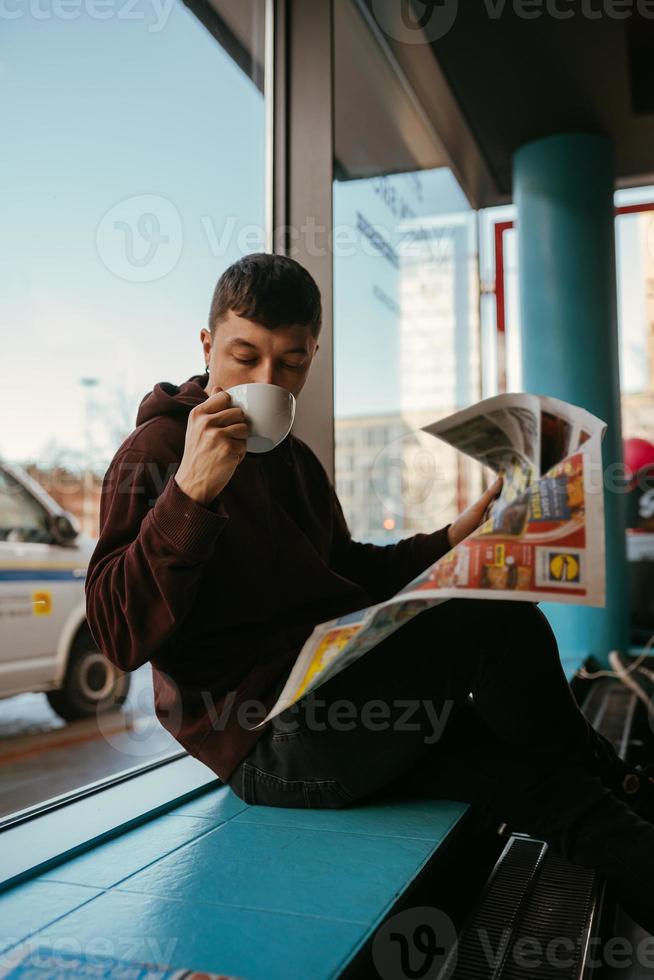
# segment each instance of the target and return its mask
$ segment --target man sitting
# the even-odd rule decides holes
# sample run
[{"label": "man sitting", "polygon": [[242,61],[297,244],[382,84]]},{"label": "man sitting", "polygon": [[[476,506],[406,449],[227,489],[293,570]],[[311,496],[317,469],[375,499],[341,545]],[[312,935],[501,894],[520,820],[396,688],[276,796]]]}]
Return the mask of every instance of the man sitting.
[{"label": "man sitting", "polygon": [[295,260],[276,255],[252,254],[229,266],[216,285],[207,328],[200,331],[205,370],[179,385],[161,381],[141,400],[134,430],[117,450],[103,482],[99,537],[86,577],[87,621],[102,652],[124,671],[152,662],[156,716],[189,753],[203,761],[247,803],[299,807],[344,807],[388,791],[440,796],[485,806],[498,818],[549,841],[571,860],[600,869],[612,884],[620,901],[645,928],[654,931],[654,831],[648,776],[628,768],[579,711],[561,667],[555,637],[538,605],[523,601],[455,599],[422,612],[349,667],[263,727],[254,728],[274,703],[302,646],[316,624],[389,598],[478,526],[498,484],[448,526],[383,546],[353,541],[332,483],[312,449],[292,433],[269,453],[246,453],[247,422],[225,389],[241,383],[268,382],[300,395],[319,347],[321,300],[315,281]]}]

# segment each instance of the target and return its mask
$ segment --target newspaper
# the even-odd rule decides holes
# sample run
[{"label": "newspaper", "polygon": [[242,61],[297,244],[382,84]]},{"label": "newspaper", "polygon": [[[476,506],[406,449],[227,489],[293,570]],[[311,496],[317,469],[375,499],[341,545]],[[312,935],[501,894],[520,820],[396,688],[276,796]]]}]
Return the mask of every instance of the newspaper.
[{"label": "newspaper", "polygon": [[38,943],[34,946],[28,942],[4,954],[0,972],[1,980],[68,980],[72,977],[88,980],[118,979],[123,980],[238,980],[237,977],[189,968],[176,968],[165,965],[124,959],[96,952],[77,952]]},{"label": "newspaper", "polygon": [[485,520],[467,537],[388,600],[317,625],[303,647],[275,704],[258,728],[341,671],[420,612],[453,597],[554,601],[599,606],[605,602],[604,516],[601,447],[606,424],[583,409],[552,397],[506,392],[421,428],[503,476],[502,492],[488,510]]}]

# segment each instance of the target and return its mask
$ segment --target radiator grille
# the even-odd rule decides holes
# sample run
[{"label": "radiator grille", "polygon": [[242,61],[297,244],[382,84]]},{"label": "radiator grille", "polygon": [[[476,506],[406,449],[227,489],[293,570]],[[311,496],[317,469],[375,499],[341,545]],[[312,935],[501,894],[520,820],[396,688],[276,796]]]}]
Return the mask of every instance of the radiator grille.
[{"label": "radiator grille", "polygon": [[596,876],[592,870],[570,864],[553,852],[543,842],[515,836],[511,838],[492,875],[472,917],[464,929],[450,962],[441,973],[442,977],[454,980],[545,980],[577,980],[582,976],[585,952],[596,899]]}]

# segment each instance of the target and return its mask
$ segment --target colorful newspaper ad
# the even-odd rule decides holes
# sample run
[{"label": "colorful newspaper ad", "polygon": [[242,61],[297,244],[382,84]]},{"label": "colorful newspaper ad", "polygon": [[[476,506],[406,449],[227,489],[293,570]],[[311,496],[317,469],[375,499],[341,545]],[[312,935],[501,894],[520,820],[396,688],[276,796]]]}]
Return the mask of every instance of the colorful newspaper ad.
[{"label": "colorful newspaper ad", "polygon": [[537,602],[542,600],[600,606],[605,602],[604,512],[601,444],[607,425],[581,408],[550,397],[509,392],[489,399],[422,428],[503,476],[502,492],[489,509],[486,520],[472,533],[387,601],[317,625],[301,650],[281,694],[261,726],[335,675],[423,610],[453,597],[512,599]]}]

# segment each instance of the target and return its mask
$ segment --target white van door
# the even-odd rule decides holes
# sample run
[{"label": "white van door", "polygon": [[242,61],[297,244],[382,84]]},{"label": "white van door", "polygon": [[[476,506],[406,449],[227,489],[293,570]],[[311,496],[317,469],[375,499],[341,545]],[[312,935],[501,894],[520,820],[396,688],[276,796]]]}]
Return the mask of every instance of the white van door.
[{"label": "white van door", "polygon": [[24,486],[0,468],[0,694],[15,686],[23,686],[27,689],[49,681],[60,636],[70,610],[82,599],[87,558],[79,549],[52,543],[47,511]]}]

